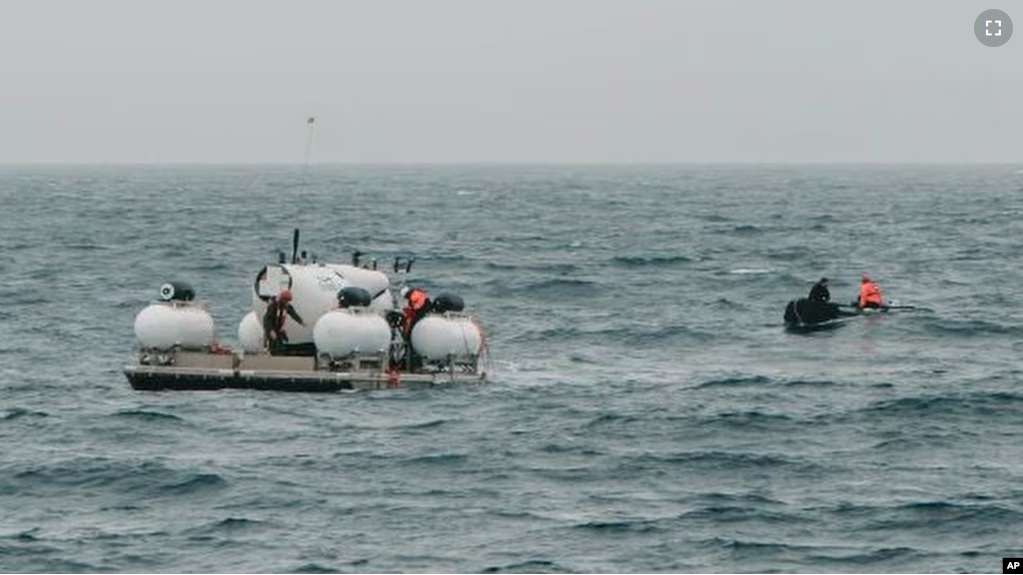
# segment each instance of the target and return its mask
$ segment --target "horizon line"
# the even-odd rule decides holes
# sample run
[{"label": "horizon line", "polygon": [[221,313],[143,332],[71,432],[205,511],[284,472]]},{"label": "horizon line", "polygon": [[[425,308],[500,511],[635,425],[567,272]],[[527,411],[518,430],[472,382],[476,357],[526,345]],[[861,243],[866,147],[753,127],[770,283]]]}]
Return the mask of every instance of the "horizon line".
[{"label": "horizon line", "polygon": [[544,160],[476,160],[414,161],[334,161],[314,162],[292,161],[231,161],[209,160],[135,161],[66,161],[48,160],[0,161],[0,167],[51,166],[204,166],[271,166],[305,168],[346,166],[354,167],[365,166],[566,166],[600,167],[657,166],[1012,166],[1023,165],[1023,159],[1016,161],[986,161],[968,160],[946,161],[867,161],[863,160],[795,161],[782,160],[772,161],[743,161],[721,160],[696,161],[596,161]]}]

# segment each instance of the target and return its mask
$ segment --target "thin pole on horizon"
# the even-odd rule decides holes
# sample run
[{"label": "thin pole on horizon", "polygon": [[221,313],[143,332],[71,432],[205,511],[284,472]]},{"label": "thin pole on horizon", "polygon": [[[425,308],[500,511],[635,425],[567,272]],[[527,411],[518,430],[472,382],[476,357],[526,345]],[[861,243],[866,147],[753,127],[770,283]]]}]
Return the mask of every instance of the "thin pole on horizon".
[{"label": "thin pole on horizon", "polygon": [[315,117],[310,116],[307,121],[307,142],[305,156],[305,163],[307,167],[310,162],[313,147],[315,138]]},{"label": "thin pole on horizon", "polygon": [[302,179],[303,187],[306,183],[307,173],[309,168],[315,137],[315,117],[311,116],[307,119],[307,141],[305,154],[305,158],[302,170]]}]

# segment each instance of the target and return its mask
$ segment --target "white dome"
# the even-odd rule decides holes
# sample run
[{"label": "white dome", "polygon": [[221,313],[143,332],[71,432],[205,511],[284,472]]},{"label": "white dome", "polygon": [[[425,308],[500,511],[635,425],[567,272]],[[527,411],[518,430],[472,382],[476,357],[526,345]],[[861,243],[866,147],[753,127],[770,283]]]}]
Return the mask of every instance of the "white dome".
[{"label": "white dome", "polygon": [[261,322],[256,313],[253,311],[245,315],[241,321],[238,328],[238,339],[244,351],[248,353],[256,353],[263,349],[264,343],[264,336]]}]

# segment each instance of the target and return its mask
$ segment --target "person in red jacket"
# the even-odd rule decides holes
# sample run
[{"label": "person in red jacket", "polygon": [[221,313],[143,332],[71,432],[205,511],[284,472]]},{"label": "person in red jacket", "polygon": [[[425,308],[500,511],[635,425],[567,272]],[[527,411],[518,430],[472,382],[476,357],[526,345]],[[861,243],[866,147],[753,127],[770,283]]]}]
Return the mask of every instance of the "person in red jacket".
[{"label": "person in red jacket", "polygon": [[283,348],[288,341],[287,331],[283,328],[288,315],[300,325],[305,325],[301,317],[291,304],[292,294],[290,290],[286,289],[276,296],[269,299],[263,318],[265,345],[272,355],[280,354]]},{"label": "person in red jacket", "polygon": [[403,332],[406,338],[410,338],[413,326],[430,310],[431,301],[426,292],[421,288],[403,288],[402,294],[409,304],[402,309],[403,319]]},{"label": "person in red jacket", "polygon": [[423,363],[423,358],[413,348],[411,344],[412,331],[417,322],[424,317],[431,310],[432,302],[428,296],[426,291],[421,288],[410,288],[406,287],[401,290],[401,294],[408,304],[402,309],[401,328],[402,334],[407,344],[407,351],[403,361],[405,368],[410,371],[420,368]]},{"label": "person in red jacket", "polygon": [[867,308],[881,308],[884,304],[880,288],[867,274],[863,274],[861,282],[859,299],[858,300],[858,307],[862,309]]}]

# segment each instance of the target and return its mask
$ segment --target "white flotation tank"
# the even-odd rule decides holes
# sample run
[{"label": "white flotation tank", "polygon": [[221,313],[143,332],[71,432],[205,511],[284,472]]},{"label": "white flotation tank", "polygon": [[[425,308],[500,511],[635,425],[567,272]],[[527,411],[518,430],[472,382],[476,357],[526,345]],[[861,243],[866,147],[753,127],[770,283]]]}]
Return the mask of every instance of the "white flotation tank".
[{"label": "white flotation tank", "polygon": [[471,317],[461,314],[448,313],[428,315],[415,324],[411,336],[411,345],[415,351],[429,360],[446,360],[449,356],[456,360],[468,360],[480,353],[483,343],[483,337],[480,329]]},{"label": "white flotation tank", "polygon": [[323,353],[336,357],[342,357],[356,352],[369,354],[388,351],[391,339],[391,330],[386,320],[371,310],[359,309],[335,309],[323,315],[316,323],[313,336],[318,353]]},{"label": "white flotation tank", "polygon": [[175,346],[194,349],[210,346],[214,340],[214,322],[210,314],[198,303],[174,301],[161,301],[152,303],[137,314],[134,324],[135,333],[141,347],[149,349],[169,349]]},{"label": "white flotation tank", "polygon": [[293,298],[291,304],[306,325],[300,325],[290,317],[286,318],[284,328],[288,335],[289,345],[313,342],[313,329],[320,317],[336,306],[338,291],[345,287],[360,287],[368,291],[373,299],[370,308],[382,312],[393,308],[394,303],[389,280],[383,272],[364,269],[344,264],[315,263],[311,264],[276,264],[267,266],[258,276],[252,293],[253,309],[257,316],[262,334],[261,321],[267,305],[265,299],[278,294],[285,289],[290,289]]},{"label": "white flotation tank", "polygon": [[239,325],[238,332],[238,339],[243,350],[248,353],[256,353],[263,349],[264,343],[264,336],[261,321],[256,312],[252,311],[245,315]]}]

